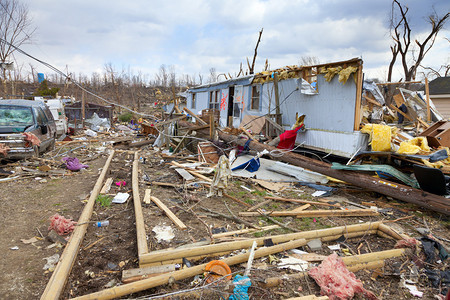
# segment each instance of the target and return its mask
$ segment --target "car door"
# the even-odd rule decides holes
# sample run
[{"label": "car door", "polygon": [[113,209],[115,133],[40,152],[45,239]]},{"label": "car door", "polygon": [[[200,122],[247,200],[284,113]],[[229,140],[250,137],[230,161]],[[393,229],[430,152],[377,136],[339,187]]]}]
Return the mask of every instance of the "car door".
[{"label": "car door", "polygon": [[52,141],[53,133],[50,126],[49,125],[49,121],[42,108],[38,107],[33,107],[34,110],[38,127],[35,134],[36,134],[39,139],[40,139],[41,143],[39,147],[41,149],[40,152],[44,149],[45,149],[50,145]]}]

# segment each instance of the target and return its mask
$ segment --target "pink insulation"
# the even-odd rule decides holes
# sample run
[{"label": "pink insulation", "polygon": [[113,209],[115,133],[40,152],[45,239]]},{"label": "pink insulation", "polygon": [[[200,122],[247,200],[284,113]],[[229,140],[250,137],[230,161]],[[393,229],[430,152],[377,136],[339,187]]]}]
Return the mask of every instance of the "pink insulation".
[{"label": "pink insulation", "polygon": [[25,141],[30,141],[33,146],[35,145],[39,146],[41,142],[37,136],[32,133],[26,132],[22,135],[25,136]]},{"label": "pink insulation", "polygon": [[312,268],[308,273],[316,282],[321,288],[321,294],[326,295],[332,300],[339,300],[352,299],[356,293],[363,293],[367,299],[378,299],[373,293],[364,289],[361,281],[355,277],[355,275],[347,269],[342,259],[338,257],[336,253],[330,255],[317,267]]},{"label": "pink insulation", "polygon": [[2,143],[0,143],[0,154],[4,154],[2,155],[6,156],[8,151],[9,151],[10,148],[6,145]]},{"label": "pink insulation", "polygon": [[77,222],[72,221],[71,219],[67,219],[63,216],[60,215],[56,213],[56,214],[49,218],[50,222],[49,230],[55,230],[56,233],[60,235],[65,235],[71,233],[74,229]]}]

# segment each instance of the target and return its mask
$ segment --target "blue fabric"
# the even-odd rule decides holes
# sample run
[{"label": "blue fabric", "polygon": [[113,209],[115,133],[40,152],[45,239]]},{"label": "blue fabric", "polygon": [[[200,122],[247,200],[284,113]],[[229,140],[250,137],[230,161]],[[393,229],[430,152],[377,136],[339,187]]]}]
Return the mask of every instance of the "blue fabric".
[{"label": "blue fabric", "polygon": [[246,170],[250,172],[254,172],[258,170],[260,166],[260,162],[259,158],[255,159],[256,158],[252,158],[252,159],[240,165],[233,168],[232,171],[242,169]]},{"label": "blue fabric", "polygon": [[233,281],[235,285],[235,287],[233,291],[233,295],[229,296],[229,300],[248,300],[249,298],[248,293],[248,289],[251,285],[251,283],[250,279],[246,276],[236,275]]}]

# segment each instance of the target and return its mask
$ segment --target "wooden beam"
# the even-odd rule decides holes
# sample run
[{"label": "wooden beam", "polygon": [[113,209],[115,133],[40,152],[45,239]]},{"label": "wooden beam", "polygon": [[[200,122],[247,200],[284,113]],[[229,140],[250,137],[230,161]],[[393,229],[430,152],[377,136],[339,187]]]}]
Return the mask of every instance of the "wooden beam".
[{"label": "wooden beam", "polygon": [[139,169],[139,154],[137,151],[134,153],[134,157],[132,173],[132,188],[134,208],[135,213],[136,233],[137,240],[138,256],[148,252],[147,238],[145,230],[145,226],[142,209],[140,196],[139,191],[139,181],[138,177]]},{"label": "wooden beam", "polygon": [[343,234],[364,231],[364,232],[370,229],[378,229],[379,222],[367,223],[345,226],[319,230],[302,232],[264,237],[260,238],[249,239],[244,241],[239,241],[216,244],[198,247],[193,247],[189,249],[189,253],[186,253],[186,249],[176,249],[165,251],[163,256],[159,251],[154,253],[150,252],[140,257],[141,261],[146,264],[157,261],[181,258],[188,256],[196,256],[214,253],[251,247],[253,241],[257,241],[258,245],[263,245],[265,239],[271,239],[275,243],[279,243],[301,238],[308,239],[319,238],[329,236],[340,236]]},{"label": "wooden beam", "polygon": [[109,156],[95,185],[78,221],[78,227],[76,225],[68,243],[65,248],[60,260],[57,265],[40,299],[59,299],[63,291],[69,274],[75,261],[80,246],[88,227],[90,218],[91,217],[96,199],[99,194],[103,181],[106,176],[110,164],[115,152],[113,150]]},{"label": "wooden beam", "polygon": [[362,61],[360,61],[359,64],[357,72],[356,89],[355,109],[354,120],[354,129],[355,131],[359,131],[361,122],[361,102],[363,83],[363,76],[362,65]]},{"label": "wooden beam", "polygon": [[112,176],[111,178],[108,178],[105,182],[100,192],[100,194],[104,194],[108,193],[111,187],[113,180]]},{"label": "wooden beam", "polygon": [[143,203],[148,204],[150,204],[151,189],[146,189],[145,191],[144,200],[143,198]]},{"label": "wooden beam", "polygon": [[[304,217],[321,217],[338,216],[342,217],[361,216],[375,216],[379,213],[371,209],[352,209],[350,210],[321,210],[299,211],[275,211],[266,213],[269,216],[295,216],[299,218]],[[260,216],[260,213],[256,212],[240,212],[239,215],[246,217],[256,216]]]},{"label": "wooden beam", "polygon": [[[83,296],[74,298],[73,299],[81,300],[96,299],[98,300],[113,299],[126,295],[156,287],[169,282],[169,280],[182,280],[203,273],[207,264],[206,263],[197,266],[168,273],[131,283],[103,290],[98,292]],[[254,252],[254,257],[258,258],[303,246],[307,243],[304,239],[300,239],[270,247],[266,247],[259,249]],[[250,253],[245,253],[223,259],[221,261],[230,266],[242,263],[247,261]]]},{"label": "wooden beam", "polygon": [[377,85],[383,85],[381,86],[390,85],[399,85],[403,84],[416,83],[421,83],[421,81],[406,81],[404,82],[391,82],[381,83],[377,83]]},{"label": "wooden beam", "polygon": [[184,107],[183,109],[196,120],[197,120],[197,122],[201,125],[208,125],[207,122],[206,122],[200,118],[194,113],[190,110],[188,108]]},{"label": "wooden beam", "polygon": [[381,104],[374,99],[371,98],[366,96],[367,95],[363,95],[364,99],[365,99],[369,102],[377,106],[382,107],[382,104]]},{"label": "wooden beam", "polygon": [[428,78],[426,76],[425,79],[425,89],[426,95],[427,113],[427,122],[431,122],[431,116],[430,103],[429,86]]},{"label": "wooden beam", "polygon": [[297,199],[286,198],[269,196],[266,196],[263,198],[267,199],[280,201],[298,203],[309,204],[322,206],[333,207],[339,207],[339,205],[332,204],[321,202],[307,200]]},{"label": "wooden beam", "polygon": [[153,196],[150,197],[150,198],[160,209],[164,211],[167,216],[177,225],[180,229],[185,230],[187,229],[187,226],[160,200],[157,198]]},{"label": "wooden beam", "polygon": [[411,121],[413,121],[413,119],[408,115],[402,111],[398,108],[391,104],[388,106],[391,108],[402,115],[403,116]]},{"label": "wooden beam", "polygon": [[225,237],[237,235],[249,233],[260,232],[276,229],[280,228],[280,226],[278,225],[268,225],[270,226],[261,227],[261,229],[245,229],[234,231],[227,232],[215,234],[213,234],[213,238],[216,239],[222,238]]}]

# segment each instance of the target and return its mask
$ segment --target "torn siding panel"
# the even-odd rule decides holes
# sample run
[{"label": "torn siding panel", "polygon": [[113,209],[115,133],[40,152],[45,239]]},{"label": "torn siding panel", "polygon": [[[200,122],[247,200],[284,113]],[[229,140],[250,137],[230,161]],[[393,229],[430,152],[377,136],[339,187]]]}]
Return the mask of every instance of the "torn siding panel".
[{"label": "torn siding panel", "polygon": [[296,143],[302,145],[302,147],[313,149],[336,155],[350,158],[353,154],[359,150],[366,150],[368,142],[368,135],[357,131],[353,132],[326,131],[318,129],[309,129],[305,132],[297,135]]}]

